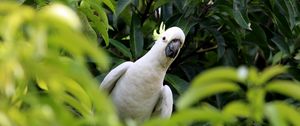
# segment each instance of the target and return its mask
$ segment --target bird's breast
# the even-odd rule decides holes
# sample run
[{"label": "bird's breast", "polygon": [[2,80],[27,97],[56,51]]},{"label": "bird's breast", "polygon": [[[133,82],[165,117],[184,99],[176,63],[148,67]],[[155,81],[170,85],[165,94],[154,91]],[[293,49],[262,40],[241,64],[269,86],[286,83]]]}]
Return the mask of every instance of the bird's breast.
[{"label": "bird's breast", "polygon": [[161,89],[163,85],[163,79],[165,74],[161,71],[155,70],[155,68],[153,68],[141,65],[141,66],[137,65],[136,66],[129,68],[126,72],[118,81],[115,87],[112,92],[113,101],[117,107],[120,116],[125,118],[128,117],[135,119],[136,118],[143,118],[137,120],[143,120],[147,118],[149,118],[158,99],[160,94]]}]

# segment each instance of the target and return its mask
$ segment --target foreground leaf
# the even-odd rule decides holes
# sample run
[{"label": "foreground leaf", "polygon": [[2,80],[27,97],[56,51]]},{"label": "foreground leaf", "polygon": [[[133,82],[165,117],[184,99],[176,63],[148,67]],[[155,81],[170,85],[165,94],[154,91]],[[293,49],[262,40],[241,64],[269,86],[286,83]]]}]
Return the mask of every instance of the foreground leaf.
[{"label": "foreground leaf", "polygon": [[198,101],[215,94],[226,92],[230,92],[237,91],[240,89],[235,83],[223,81],[224,82],[220,82],[210,83],[206,85],[194,86],[192,87],[194,88],[189,88],[178,100],[176,104],[179,110],[181,110],[187,108]]}]

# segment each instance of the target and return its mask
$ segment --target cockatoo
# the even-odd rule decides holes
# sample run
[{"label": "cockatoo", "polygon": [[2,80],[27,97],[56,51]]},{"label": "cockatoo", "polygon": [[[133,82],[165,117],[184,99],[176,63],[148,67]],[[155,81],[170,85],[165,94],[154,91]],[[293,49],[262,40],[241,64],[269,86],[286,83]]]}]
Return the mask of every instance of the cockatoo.
[{"label": "cockatoo", "polygon": [[164,78],[166,74],[168,68],[177,56],[184,43],[185,39],[185,34],[180,28],[176,27],[171,27],[161,34],[161,35],[156,41],[152,48],[141,58],[134,62],[130,62],[128,61],[121,64],[109,72],[102,82],[100,88],[107,91],[111,95],[112,101],[116,108],[119,116],[123,120],[133,120],[138,123],[142,123],[146,120],[153,116],[159,116],[163,118],[167,118],[171,116],[173,104],[173,98],[172,93],[168,85],[163,85]]}]

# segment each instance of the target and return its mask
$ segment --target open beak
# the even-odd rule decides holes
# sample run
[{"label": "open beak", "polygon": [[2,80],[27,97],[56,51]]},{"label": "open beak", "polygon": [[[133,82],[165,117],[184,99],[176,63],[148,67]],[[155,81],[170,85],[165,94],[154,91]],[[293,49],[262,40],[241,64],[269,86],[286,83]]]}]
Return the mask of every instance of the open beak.
[{"label": "open beak", "polygon": [[165,49],[165,53],[167,57],[174,58],[175,58],[178,53],[181,46],[181,41],[179,39],[175,39],[173,40],[169,43],[168,44]]}]

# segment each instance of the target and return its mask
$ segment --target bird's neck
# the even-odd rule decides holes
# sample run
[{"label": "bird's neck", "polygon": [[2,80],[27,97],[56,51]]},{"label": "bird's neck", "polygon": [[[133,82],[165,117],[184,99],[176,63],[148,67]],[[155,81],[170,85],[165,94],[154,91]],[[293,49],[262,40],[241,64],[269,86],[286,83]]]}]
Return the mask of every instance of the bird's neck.
[{"label": "bird's neck", "polygon": [[167,57],[166,56],[164,50],[164,48],[161,48],[162,46],[158,44],[154,44],[152,48],[142,57],[140,58],[137,62],[140,60],[141,61],[143,61],[143,63],[150,63],[148,64],[156,68],[159,68],[164,71],[168,71],[167,70],[171,64],[174,60],[174,59]]}]

